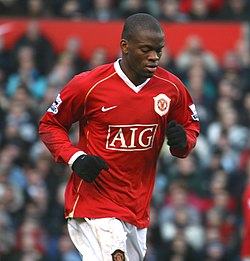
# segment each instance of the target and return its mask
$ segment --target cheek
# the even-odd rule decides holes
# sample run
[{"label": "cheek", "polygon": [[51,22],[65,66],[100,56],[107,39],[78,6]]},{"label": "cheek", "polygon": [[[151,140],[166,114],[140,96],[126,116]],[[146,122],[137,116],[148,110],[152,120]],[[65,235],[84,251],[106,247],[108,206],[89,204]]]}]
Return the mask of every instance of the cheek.
[{"label": "cheek", "polygon": [[139,51],[137,50],[131,50],[133,49],[129,50],[129,59],[131,63],[132,64],[137,65],[137,66],[141,64],[142,64],[142,62],[144,58],[142,54],[137,52]]},{"label": "cheek", "polygon": [[141,62],[140,57],[133,56],[135,57],[131,58],[133,59],[133,63],[138,67],[140,67]]},{"label": "cheek", "polygon": [[135,65],[139,68],[143,67],[143,64],[145,59],[142,55],[134,54],[134,56],[132,58]]},{"label": "cheek", "polygon": [[140,67],[141,61],[140,57],[136,56],[136,54],[132,54],[129,56],[129,60],[130,66],[134,68],[135,70],[139,68],[137,67]]}]

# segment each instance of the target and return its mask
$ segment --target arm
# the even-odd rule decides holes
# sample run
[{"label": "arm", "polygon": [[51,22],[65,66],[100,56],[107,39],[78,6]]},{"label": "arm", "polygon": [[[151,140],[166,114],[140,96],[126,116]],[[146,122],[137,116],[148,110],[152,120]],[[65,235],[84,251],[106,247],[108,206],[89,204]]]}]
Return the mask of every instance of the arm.
[{"label": "arm", "polygon": [[43,117],[40,122],[39,132],[41,139],[50,151],[57,162],[63,162],[69,165],[79,177],[88,182],[92,182],[100,173],[102,169],[108,170],[108,167],[105,161],[99,157],[94,155],[86,155],[86,153],[73,145],[70,140],[68,133],[73,123],[77,121],[81,122],[85,120],[84,109],[86,90],[83,88],[84,84],[79,76],[76,76],[73,80],[69,82],[57,97],[55,101]]},{"label": "arm", "polygon": [[174,103],[170,113],[168,119],[166,135],[168,140],[168,144],[170,147],[170,151],[172,155],[181,158],[187,157],[191,150],[195,147],[199,133],[199,126],[200,128],[199,119],[195,107],[194,103],[188,91],[181,81],[177,82],[179,89],[179,95],[175,105]]},{"label": "arm", "polygon": [[55,101],[48,110],[45,114],[40,121],[39,132],[40,138],[50,151],[54,158],[56,162],[73,163],[69,160],[73,161],[80,155],[85,154],[80,149],[75,147],[71,142],[68,134],[71,127],[74,122],[81,120],[84,114],[83,110],[84,100],[84,92],[80,86],[80,79],[78,75],[72,79],[63,89],[57,97]]}]

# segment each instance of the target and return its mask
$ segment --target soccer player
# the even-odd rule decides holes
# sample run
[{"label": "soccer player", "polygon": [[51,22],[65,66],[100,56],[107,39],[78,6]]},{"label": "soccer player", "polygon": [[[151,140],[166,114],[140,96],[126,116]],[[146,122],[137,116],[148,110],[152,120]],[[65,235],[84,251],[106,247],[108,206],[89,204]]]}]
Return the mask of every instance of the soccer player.
[{"label": "soccer player", "polygon": [[[177,157],[183,158],[187,156],[194,147],[199,133],[199,121],[194,104],[186,88],[178,78],[169,72],[158,66],[164,44],[164,33],[160,24],[153,16],[142,13],[138,13],[127,18],[125,22],[120,43],[122,58],[110,64],[106,64],[75,76],[62,90],[41,120],[39,131],[42,140],[51,152],[57,162],[63,162],[69,165],[73,171],[66,188],[65,195],[65,217],[68,221],[68,228],[70,236],[81,255],[84,261],[109,261],[113,260],[142,261],[146,252],[146,235],[149,222],[150,203],[155,180],[157,160],[165,138],[172,154]],[[79,141],[77,147],[72,144],[68,135],[71,125],[79,121]]]}]

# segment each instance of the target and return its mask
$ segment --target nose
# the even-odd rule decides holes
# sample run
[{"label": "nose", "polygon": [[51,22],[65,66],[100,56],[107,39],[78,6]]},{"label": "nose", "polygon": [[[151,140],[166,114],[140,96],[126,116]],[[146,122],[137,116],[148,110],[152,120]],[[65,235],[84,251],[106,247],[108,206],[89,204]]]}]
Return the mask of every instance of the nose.
[{"label": "nose", "polygon": [[149,60],[156,61],[158,61],[160,59],[159,55],[156,51],[152,50],[149,54]]}]

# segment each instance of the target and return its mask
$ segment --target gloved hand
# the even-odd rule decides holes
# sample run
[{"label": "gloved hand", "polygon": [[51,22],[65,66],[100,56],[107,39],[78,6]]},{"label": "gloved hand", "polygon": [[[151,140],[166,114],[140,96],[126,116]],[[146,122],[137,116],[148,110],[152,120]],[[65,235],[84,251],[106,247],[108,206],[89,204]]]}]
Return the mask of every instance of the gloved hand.
[{"label": "gloved hand", "polygon": [[91,155],[81,155],[75,160],[72,166],[73,172],[74,170],[76,174],[85,181],[89,183],[93,182],[97,177],[100,174],[101,170],[108,170],[109,168],[105,161],[101,158],[97,156]]},{"label": "gloved hand", "polygon": [[166,131],[167,143],[171,148],[176,149],[184,149],[187,145],[187,138],[185,130],[183,126],[179,124],[177,124],[175,120],[172,120],[172,121],[168,123]]}]

